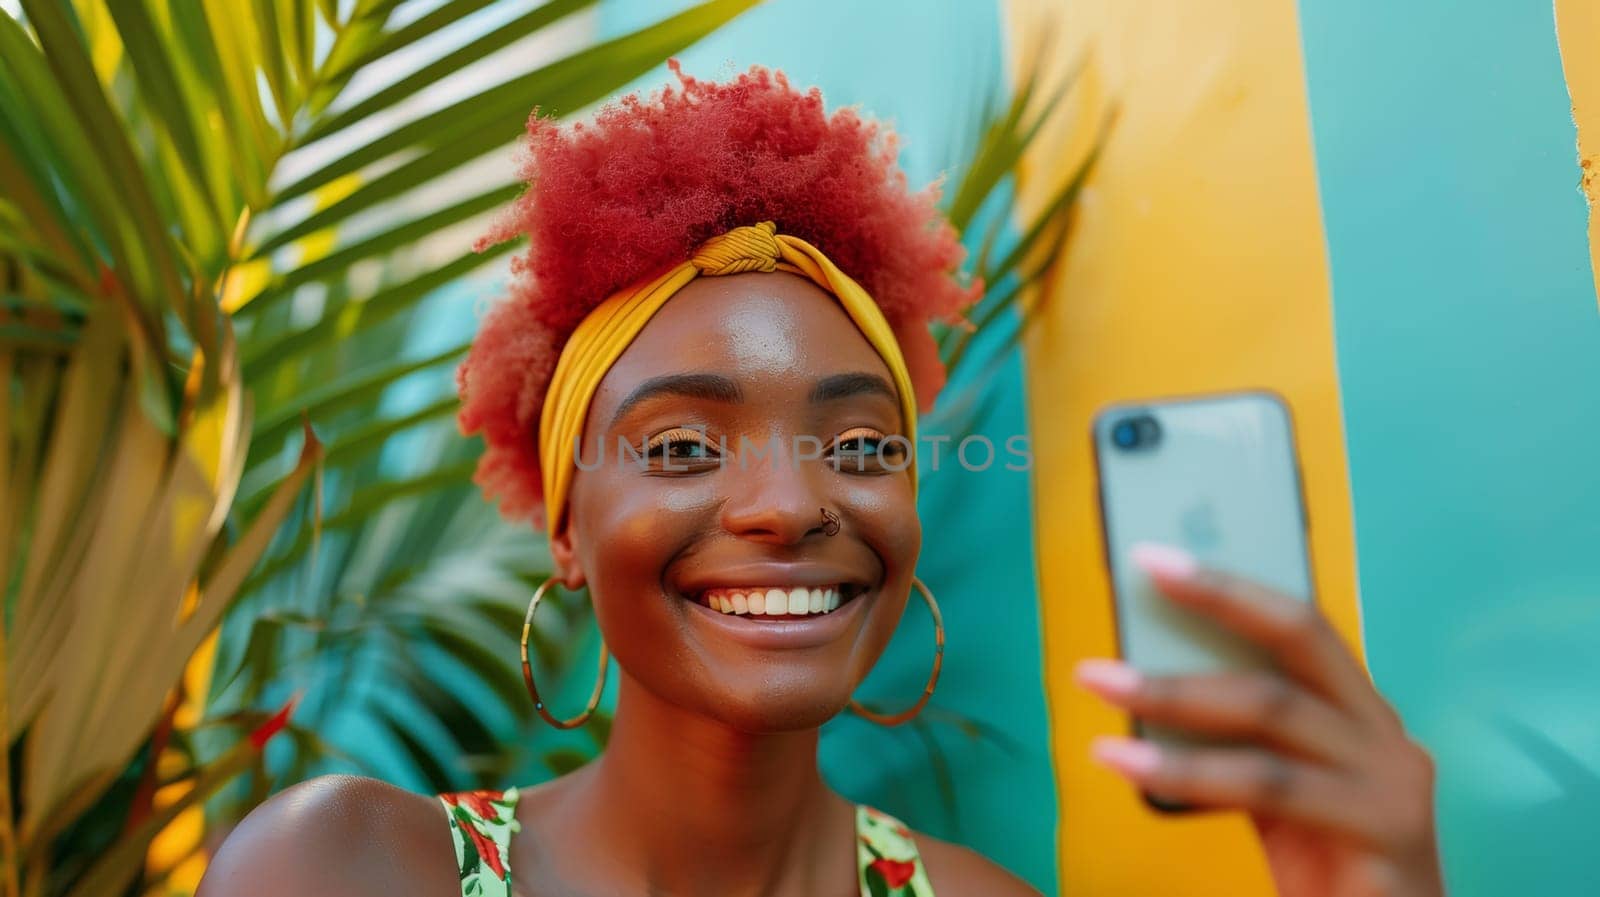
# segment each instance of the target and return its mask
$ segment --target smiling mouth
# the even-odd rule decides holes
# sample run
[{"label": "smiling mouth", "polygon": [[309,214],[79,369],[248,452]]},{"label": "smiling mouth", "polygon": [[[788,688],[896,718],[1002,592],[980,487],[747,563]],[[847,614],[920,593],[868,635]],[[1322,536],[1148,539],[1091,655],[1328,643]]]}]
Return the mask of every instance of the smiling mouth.
[{"label": "smiling mouth", "polygon": [[834,612],[867,590],[864,586],[851,583],[841,583],[818,587],[753,586],[733,588],[714,588],[699,593],[693,600],[716,611],[732,616],[746,617],[756,621],[794,620],[821,616]]}]

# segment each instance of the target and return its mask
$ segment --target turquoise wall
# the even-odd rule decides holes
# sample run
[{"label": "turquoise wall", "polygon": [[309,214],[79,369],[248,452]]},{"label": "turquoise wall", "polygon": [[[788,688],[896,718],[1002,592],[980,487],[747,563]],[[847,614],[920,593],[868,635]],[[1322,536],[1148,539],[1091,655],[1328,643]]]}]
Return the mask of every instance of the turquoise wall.
[{"label": "turquoise wall", "polygon": [[[944,671],[921,732],[909,726],[887,731],[853,716],[841,717],[823,730],[822,764],[826,777],[847,796],[879,806],[921,831],[969,845],[1051,894],[1056,894],[1056,802],[1043,691],[1033,550],[1031,489],[1027,473],[1003,470],[1006,437],[1027,433],[1021,360],[1017,352],[995,352],[999,333],[969,350],[970,366],[950,383],[922,434],[975,432],[991,438],[1002,461],[986,472],[966,471],[947,462],[936,472],[924,470],[919,505],[925,536],[919,574],[939,600],[948,634]],[[769,0],[680,55],[687,73],[721,79],[757,63],[784,70],[798,87],[820,86],[830,107],[854,104],[893,124],[902,139],[901,162],[914,186],[926,185],[945,170],[957,175],[980,134],[984,105],[1008,99],[997,3],[930,4],[916,0],[864,3],[835,0]],[[933,639],[927,611],[914,599],[895,641],[861,692],[889,707],[906,706],[920,693],[932,657]],[[604,34],[631,30],[690,4],[657,0],[609,0],[601,5]],[[968,404],[985,410],[975,427],[961,428]],[[671,77],[663,67],[638,83],[652,89]],[[981,726],[985,735],[967,735],[956,718]]]},{"label": "turquoise wall", "polygon": [[1593,893],[1600,855],[1594,850],[1600,781],[1600,322],[1588,255],[1574,133],[1549,2],[1301,0],[1303,38],[1333,285],[1338,352],[1353,491],[1365,634],[1374,678],[1438,759],[1443,847],[1454,896]]}]

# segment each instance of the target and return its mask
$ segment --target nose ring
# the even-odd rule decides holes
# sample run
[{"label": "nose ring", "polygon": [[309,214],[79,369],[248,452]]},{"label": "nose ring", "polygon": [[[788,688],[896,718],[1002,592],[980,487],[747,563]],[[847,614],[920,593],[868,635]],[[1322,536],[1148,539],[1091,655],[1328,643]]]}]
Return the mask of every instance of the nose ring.
[{"label": "nose ring", "polygon": [[830,536],[836,535],[840,531],[841,525],[840,518],[824,507],[820,509],[824,523],[824,534]]}]

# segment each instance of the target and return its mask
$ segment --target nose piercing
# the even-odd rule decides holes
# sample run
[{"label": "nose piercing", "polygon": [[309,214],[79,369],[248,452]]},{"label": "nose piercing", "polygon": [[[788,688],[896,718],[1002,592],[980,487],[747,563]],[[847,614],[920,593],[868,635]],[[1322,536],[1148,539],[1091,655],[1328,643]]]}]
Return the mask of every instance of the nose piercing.
[{"label": "nose piercing", "polygon": [[824,533],[829,536],[835,535],[840,531],[841,525],[840,518],[825,508],[820,508],[824,524]]}]

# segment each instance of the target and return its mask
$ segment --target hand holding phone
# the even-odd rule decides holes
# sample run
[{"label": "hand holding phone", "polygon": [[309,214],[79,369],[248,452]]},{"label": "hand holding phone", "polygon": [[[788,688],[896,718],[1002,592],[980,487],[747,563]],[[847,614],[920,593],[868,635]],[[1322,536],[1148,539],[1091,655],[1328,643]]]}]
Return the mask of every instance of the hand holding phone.
[{"label": "hand holding phone", "polygon": [[1403,724],[1313,602],[1299,479],[1287,409],[1273,395],[1247,393],[1113,406],[1096,417],[1094,432],[1106,542],[1123,661],[1088,659],[1078,666],[1078,682],[1132,716],[1138,738],[1102,737],[1093,744],[1094,757],[1129,780],[1158,809],[1232,809],[1251,814],[1278,887],[1284,897],[1343,897],[1355,894],[1444,895],[1433,816],[1433,767],[1427,752],[1406,735]]}]

